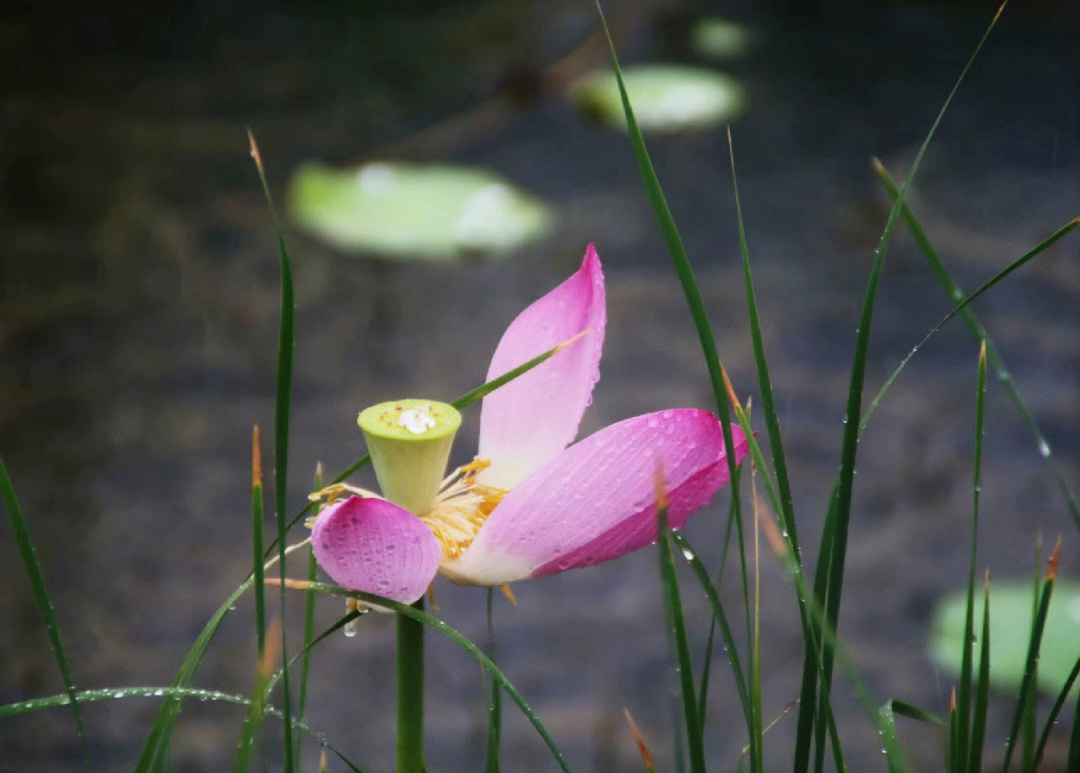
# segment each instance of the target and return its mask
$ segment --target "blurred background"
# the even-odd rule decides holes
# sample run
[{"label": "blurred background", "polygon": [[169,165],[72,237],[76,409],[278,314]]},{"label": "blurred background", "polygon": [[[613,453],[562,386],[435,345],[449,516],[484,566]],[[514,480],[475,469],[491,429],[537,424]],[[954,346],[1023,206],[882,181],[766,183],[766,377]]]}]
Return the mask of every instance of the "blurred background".
[{"label": "blurred background", "polygon": [[[407,2],[167,3],[123,13],[106,3],[25,5],[6,11],[0,26],[0,451],[24,507],[80,687],[169,684],[204,622],[250,570],[250,433],[260,423],[269,460],[280,278],[272,222],[249,157],[245,128],[253,128],[287,224],[297,297],[290,512],[302,507],[318,460],[332,476],[364,452],[354,417],[367,404],[412,394],[447,400],[481,383],[498,336],[519,310],[576,269],[588,241],[596,242],[607,279],[609,321],[600,380],[581,432],[662,407],[713,405],[698,343],[642,187],[626,135],[567,98],[579,78],[608,65],[593,3],[575,0]],[[889,204],[869,166],[876,155],[900,178],[995,10],[990,3],[619,0],[607,8],[623,63],[681,63],[723,74],[740,92],[739,106],[714,124],[648,134],[647,142],[709,308],[722,359],[743,399],[756,395],[724,124],[730,121],[757,294],[794,487],[796,518],[811,567],[838,455],[855,321]],[[953,679],[924,654],[934,601],[966,580],[977,343],[954,321],[924,346],[892,388],[860,445],[841,634],[875,693],[945,712]],[[970,290],[1080,213],[1080,64],[1077,4],[1016,1],[1005,13],[946,116],[909,197],[916,214],[960,284]],[[494,599],[498,662],[544,721],[575,770],[618,771],[641,765],[622,714],[628,707],[664,769],[671,769],[673,681],[653,550],[606,565],[514,586],[518,606]],[[514,247],[402,255],[327,239],[290,209],[305,161],[345,170],[373,160],[476,165],[543,204],[547,230]],[[976,303],[1074,490],[1080,473],[1080,247],[1069,237]],[[1061,575],[1080,575],[1080,536],[1027,430],[995,382],[989,390],[979,565],[998,577],[1031,576],[1039,543],[1064,535]],[[393,757],[393,625],[390,616],[368,615],[354,638],[332,637],[314,656],[309,722],[366,770],[389,770]],[[480,669],[452,643],[428,636],[428,755],[432,770],[479,770],[487,722]],[[903,227],[897,229],[875,316],[866,389],[870,395],[950,306]],[[8,527],[0,531],[0,704],[61,692],[63,687]],[[802,650],[793,590],[767,552],[762,562],[765,717],[779,716],[797,696]],[[77,770],[82,765],[69,711],[55,710],[0,722],[0,770]],[[97,770],[131,769],[157,709],[156,700],[136,699],[87,705],[83,713]],[[175,771],[221,770],[231,759],[243,715],[233,707],[187,703],[171,755]],[[223,623],[195,680],[198,686],[249,693],[255,648],[249,595]],[[715,664],[707,748],[716,770],[735,770],[746,737],[725,662]],[[833,699],[851,770],[877,769],[883,762],[871,725],[838,678]],[[516,708],[504,706],[504,769],[550,771],[555,764]],[[434,584],[440,616],[478,642],[487,642],[483,590]],[[914,769],[938,769],[942,743],[926,726],[905,724],[900,735]],[[716,566],[726,497],[691,522],[689,537]],[[794,713],[769,731],[768,768],[790,767]],[[703,648],[709,620],[703,597],[685,586],[694,651]],[[741,43],[717,50],[701,42],[702,22],[722,21]],[[471,458],[479,416],[467,410],[452,462]],[[991,729],[1002,740],[1011,702],[994,699]],[[343,605],[322,599],[316,617],[323,627],[341,616]],[[281,731],[268,722],[264,740],[273,761]],[[316,769],[318,746],[307,740],[303,770]],[[294,651],[302,599],[294,597],[290,629]],[[733,579],[724,586],[728,605],[741,598]]]}]

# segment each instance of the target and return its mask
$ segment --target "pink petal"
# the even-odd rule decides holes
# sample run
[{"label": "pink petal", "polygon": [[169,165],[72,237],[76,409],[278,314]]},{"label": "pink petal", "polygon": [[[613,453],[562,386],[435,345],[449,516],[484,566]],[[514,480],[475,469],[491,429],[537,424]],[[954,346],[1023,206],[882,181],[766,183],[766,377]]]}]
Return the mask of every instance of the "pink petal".
[{"label": "pink petal", "polygon": [[[707,504],[729,477],[720,424],[714,415],[704,410],[680,409],[639,416],[610,426],[573,445],[510,492],[494,510],[467,551],[457,561],[442,566],[443,572],[461,583],[494,584],[576,568],[612,559],[655,541],[657,534],[655,476],[659,468],[668,497],[668,515],[671,528],[680,528],[693,512]],[[733,426],[737,461],[745,456],[749,448],[741,431]]]},{"label": "pink petal", "polygon": [[484,474],[484,482],[504,488],[512,488],[545,462],[549,461],[572,441],[599,375],[599,364],[606,320],[604,282],[594,245],[588,245],[581,268],[560,285],[525,309],[508,327],[494,353],[488,373],[488,380],[495,378],[584,331],[589,331],[579,340],[539,366],[497,390],[483,399],[479,439],[479,455],[493,463]]},{"label": "pink petal", "polygon": [[318,563],[337,584],[347,588],[380,595],[405,603],[411,603],[421,597],[435,576],[442,553],[440,546],[430,529],[411,513],[383,499],[352,497],[322,510],[313,524],[311,542]]}]

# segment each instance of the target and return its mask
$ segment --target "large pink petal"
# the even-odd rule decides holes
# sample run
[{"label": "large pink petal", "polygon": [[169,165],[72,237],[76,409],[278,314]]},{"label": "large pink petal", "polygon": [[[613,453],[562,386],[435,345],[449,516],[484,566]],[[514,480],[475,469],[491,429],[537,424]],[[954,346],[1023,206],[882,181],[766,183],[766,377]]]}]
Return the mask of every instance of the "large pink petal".
[{"label": "large pink petal", "polygon": [[581,268],[560,285],[525,309],[508,327],[494,353],[488,373],[489,381],[586,330],[585,336],[549,360],[485,397],[482,405],[478,454],[493,463],[483,475],[485,483],[511,489],[536,469],[556,455],[573,440],[599,374],[599,364],[606,320],[604,282],[594,245],[588,245]]},{"label": "large pink petal", "polygon": [[[527,577],[549,574],[612,559],[653,542],[657,535],[655,479],[659,469],[668,498],[668,515],[671,528],[679,528],[727,482],[729,476],[720,425],[714,415],[704,410],[682,409],[643,415],[610,426],[570,447],[511,491],[492,513],[467,551],[458,560],[442,566],[442,571],[456,581],[477,584],[497,584]],[[742,459],[749,449],[742,432],[733,427],[737,461]]]},{"label": "large pink petal", "polygon": [[313,524],[311,542],[318,563],[336,583],[347,588],[380,595],[405,603],[412,603],[423,595],[437,572],[442,550],[432,532],[413,514],[383,499],[352,496],[321,511]]}]

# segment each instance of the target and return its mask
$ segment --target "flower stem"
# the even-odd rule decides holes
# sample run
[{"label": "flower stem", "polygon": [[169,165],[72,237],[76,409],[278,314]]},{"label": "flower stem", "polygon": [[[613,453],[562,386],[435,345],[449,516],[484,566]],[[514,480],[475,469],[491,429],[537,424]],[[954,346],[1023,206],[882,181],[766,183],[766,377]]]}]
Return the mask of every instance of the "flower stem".
[{"label": "flower stem", "polygon": [[[424,682],[423,665],[423,648],[424,628],[422,623],[399,614],[397,620],[397,773],[424,773],[423,748],[423,688]],[[422,598],[412,606],[422,611],[425,603]]]}]

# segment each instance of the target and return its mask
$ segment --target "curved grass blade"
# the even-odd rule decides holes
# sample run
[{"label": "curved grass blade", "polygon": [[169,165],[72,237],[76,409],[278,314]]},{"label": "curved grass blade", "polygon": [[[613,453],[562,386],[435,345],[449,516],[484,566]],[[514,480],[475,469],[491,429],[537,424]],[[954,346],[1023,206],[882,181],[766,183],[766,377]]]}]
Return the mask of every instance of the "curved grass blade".
[{"label": "curved grass blade", "polygon": [[[879,714],[879,705],[874,701],[854,662],[841,645],[835,633],[827,624],[823,606],[809,594],[809,587],[801,566],[792,559],[778,530],[774,525],[775,533],[770,536],[770,529],[765,530],[768,540],[798,592],[807,599],[807,608],[817,625],[822,629],[824,639],[831,643],[838,655],[840,664],[853,693],[882,736],[884,750],[889,769],[895,773],[907,770],[899,746],[890,742],[886,736],[885,729]],[[672,540],[688,561],[715,612],[720,605],[714,585],[685,535],[679,531],[671,534]],[[831,735],[834,739],[835,727],[830,715]]]},{"label": "curved grass blade", "polygon": [[[973,336],[987,342],[988,360],[1004,387],[1015,408],[1029,428],[1040,454],[1048,468],[1075,522],[1080,526],[1080,509],[1073,494],[1053,457],[1052,449],[1033,414],[1020,394],[1019,389],[976,314],[969,306],[975,295],[965,299],[962,289],[957,284],[932,246],[927,236],[905,202],[902,206],[902,214],[916,243],[922,252],[937,280],[953,302],[959,304],[953,311],[960,314]],[[1080,217],[1068,223],[1014,263],[1016,267],[1034,257],[1067,233],[1080,225]],[[898,192],[894,182],[881,162],[875,158],[874,169],[890,196],[895,199]],[[1010,273],[1015,269],[1012,264],[1005,269]],[[989,288],[984,286],[979,292]]]},{"label": "curved grass blade", "polygon": [[1078,659],[1068,676],[1062,689],[1055,701],[1048,716],[1036,749],[1032,769],[1036,770],[1042,759],[1051,731],[1056,724],[1059,715],[1080,673],[1080,659]]},{"label": "curved grass blade", "polygon": [[75,697],[74,683],[55,613],[25,518],[4,464],[0,459],[0,498],[3,502],[40,614],[48,635],[55,659],[69,697],[81,750],[84,767],[89,771],[91,767],[84,728]]},{"label": "curved grass blade", "polygon": [[1003,766],[1003,773],[1007,773],[1021,723],[1030,706],[1030,701],[1035,689],[1035,676],[1041,642],[1056,574],[1061,542],[1060,538],[1051,556],[1038,600],[1037,610],[1033,622],[1023,678],[1007,742]]},{"label": "curved grass blade", "polygon": [[[136,768],[137,773],[147,773],[158,768],[164,756],[184,695],[178,692],[165,693],[166,698],[156,718]],[[211,617],[188,652],[172,686],[178,689],[189,685],[197,670],[205,651],[222,620],[252,583],[253,572],[247,577],[219,607]],[[567,346],[565,341],[529,361],[463,395],[450,403],[456,408],[462,409],[499,387],[537,366]],[[370,456],[364,454],[331,481],[338,484],[370,462]],[[313,510],[314,503],[309,502],[292,518],[287,527],[291,529]],[[263,554],[263,559],[270,559],[279,545],[276,538]]]},{"label": "curved grass blade", "polygon": [[[856,332],[856,341],[850,377],[836,498],[834,541],[829,562],[827,584],[815,588],[815,597],[822,597],[827,586],[826,613],[830,626],[835,630],[838,619],[844,573],[856,457],[869,337],[875,301],[884,263],[899,216],[900,207],[921,164],[923,156],[955,94],[975,60],[1004,8],[1004,3],[996,14],[962,70],[919,149],[893,206],[875,254]],[[811,715],[816,701],[800,705],[800,720],[796,744],[795,773],[804,773],[808,764],[810,731],[817,718]],[[827,685],[831,679],[833,656],[832,647],[827,644],[822,648],[823,666],[823,683]],[[804,662],[804,674],[815,670],[809,655]]]},{"label": "curved grass blade", "polygon": [[[79,704],[109,700],[116,700],[137,697],[163,697],[180,699],[191,698],[201,701],[223,702],[243,706],[251,706],[252,700],[247,697],[214,690],[174,687],[136,686],[77,691],[75,695],[75,702]],[[0,706],[0,719],[68,705],[72,704],[72,698],[66,693]],[[362,773],[361,769],[330,743],[322,732],[294,719],[292,725],[317,740],[319,744],[335,755],[354,773]],[[262,710],[265,714],[279,719],[283,718],[282,712],[267,704]]]},{"label": "curved grass blade", "polygon": [[657,508],[659,564],[668,620],[673,634],[680,680],[687,740],[688,744],[690,768],[692,773],[706,773],[702,731],[697,708],[697,699],[693,679],[693,673],[680,598],[677,578],[674,567],[667,516],[666,495],[662,488],[662,484],[658,479],[657,486],[658,504]]},{"label": "curved grass blade", "polygon": [[[488,656],[461,633],[439,619],[410,605],[405,605],[387,598],[326,583],[287,580],[284,584],[286,588],[300,590],[311,590],[317,593],[355,599],[369,605],[381,607],[422,623],[456,644],[481,665],[517,705],[551,752],[560,768],[566,773],[570,770],[562,754],[545,728],[523,697]],[[267,579],[268,584],[277,584],[277,579]]]}]

